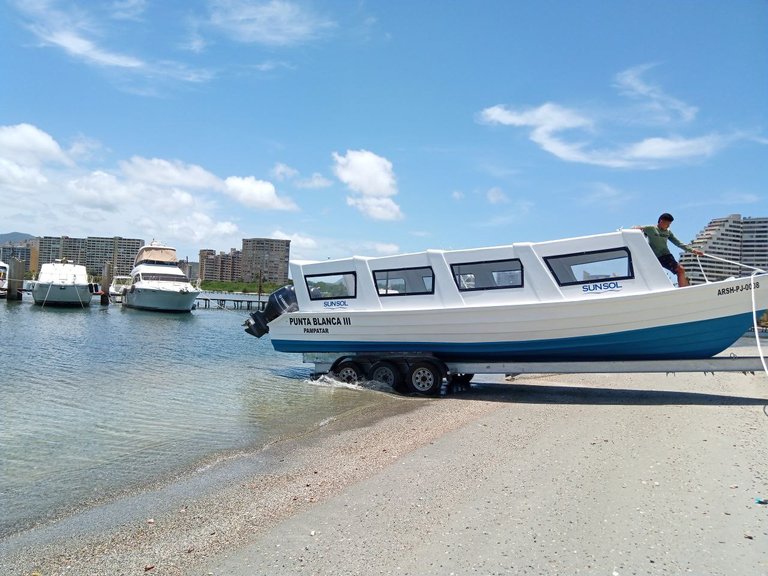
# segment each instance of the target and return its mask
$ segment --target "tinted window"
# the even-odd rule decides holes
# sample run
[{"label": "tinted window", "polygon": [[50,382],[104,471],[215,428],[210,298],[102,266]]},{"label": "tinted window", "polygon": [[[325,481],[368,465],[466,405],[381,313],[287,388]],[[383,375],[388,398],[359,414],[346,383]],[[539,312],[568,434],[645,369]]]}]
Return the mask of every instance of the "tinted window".
[{"label": "tinted window", "polygon": [[434,274],[431,267],[413,268],[374,271],[373,274],[378,293],[381,296],[413,295],[424,294],[432,294],[434,291]]},{"label": "tinted window", "polygon": [[333,274],[305,276],[305,280],[311,300],[316,300],[342,298],[356,298],[356,276],[354,272]]},{"label": "tinted window", "polygon": [[507,288],[518,288],[523,286],[523,270],[521,262],[515,258],[511,260],[504,260],[455,264],[451,266],[453,277],[460,291],[485,290]]},{"label": "tinted window", "polygon": [[618,249],[589,252],[585,252],[544,258],[545,262],[556,279],[559,285],[563,286],[588,283],[606,279],[628,279],[634,277],[631,259],[629,252],[626,248],[616,248]]}]

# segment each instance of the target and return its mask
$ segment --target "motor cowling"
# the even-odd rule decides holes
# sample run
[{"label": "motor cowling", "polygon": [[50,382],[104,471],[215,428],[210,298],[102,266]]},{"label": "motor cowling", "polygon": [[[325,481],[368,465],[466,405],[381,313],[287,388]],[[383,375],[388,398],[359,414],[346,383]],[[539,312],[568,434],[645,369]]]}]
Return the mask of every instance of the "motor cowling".
[{"label": "motor cowling", "polygon": [[295,290],[293,285],[289,285],[281,288],[270,294],[265,309],[251,314],[244,324],[246,332],[259,338],[269,332],[269,323],[281,315],[285,313],[295,312],[299,309],[296,297]]}]

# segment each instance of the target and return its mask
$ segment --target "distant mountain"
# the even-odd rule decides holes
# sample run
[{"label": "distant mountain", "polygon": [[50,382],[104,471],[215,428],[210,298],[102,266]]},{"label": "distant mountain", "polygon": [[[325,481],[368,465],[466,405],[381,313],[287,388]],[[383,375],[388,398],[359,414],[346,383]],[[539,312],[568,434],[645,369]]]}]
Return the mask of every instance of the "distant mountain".
[{"label": "distant mountain", "polygon": [[32,235],[18,232],[10,232],[12,233],[0,234],[0,246],[12,242],[20,242],[20,241],[32,239],[36,237]]}]

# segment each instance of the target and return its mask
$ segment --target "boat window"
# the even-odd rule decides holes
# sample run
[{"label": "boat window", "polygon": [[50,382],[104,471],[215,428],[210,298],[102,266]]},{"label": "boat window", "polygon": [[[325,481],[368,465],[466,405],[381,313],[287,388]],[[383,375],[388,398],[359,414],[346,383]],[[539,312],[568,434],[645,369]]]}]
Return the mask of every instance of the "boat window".
[{"label": "boat window", "polygon": [[417,268],[411,268],[373,271],[374,281],[380,296],[389,296],[434,294],[434,274],[431,267],[419,267]]},{"label": "boat window", "polygon": [[523,287],[523,270],[522,263],[517,259],[452,264],[451,268],[454,279],[460,291],[484,290]]},{"label": "boat window", "polygon": [[345,298],[356,298],[356,274],[352,272],[341,273],[322,275],[313,275],[305,276],[305,280],[308,292],[311,300],[315,300]]},{"label": "boat window", "polygon": [[180,275],[167,274],[159,273],[148,273],[144,272],[140,274],[141,280],[146,281],[154,281],[177,282],[187,282],[186,276]]},{"label": "boat window", "polygon": [[545,257],[544,260],[560,286],[583,284],[605,279],[617,280],[634,278],[633,268],[629,250],[625,248],[615,248],[617,249],[577,253],[558,256]]}]

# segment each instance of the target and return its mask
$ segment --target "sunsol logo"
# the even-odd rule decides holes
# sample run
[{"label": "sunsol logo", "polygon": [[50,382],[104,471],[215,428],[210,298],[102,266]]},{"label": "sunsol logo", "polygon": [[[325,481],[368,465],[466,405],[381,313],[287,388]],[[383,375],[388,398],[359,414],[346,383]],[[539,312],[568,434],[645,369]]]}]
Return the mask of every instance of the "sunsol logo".
[{"label": "sunsol logo", "polygon": [[583,293],[600,293],[610,291],[618,291],[623,289],[622,285],[617,281],[611,281],[607,282],[603,282],[582,285],[582,289]]},{"label": "sunsol logo", "polygon": [[326,308],[339,308],[348,307],[348,306],[347,302],[343,300],[338,300],[340,301],[325,301],[322,305]]}]

